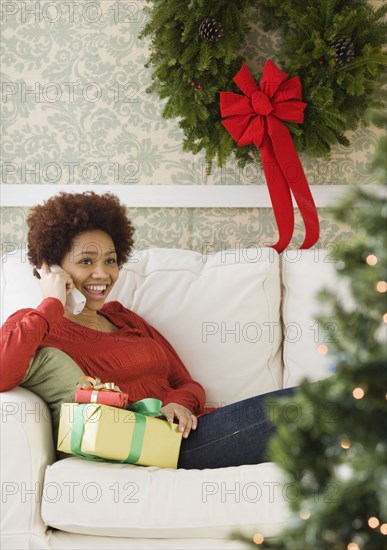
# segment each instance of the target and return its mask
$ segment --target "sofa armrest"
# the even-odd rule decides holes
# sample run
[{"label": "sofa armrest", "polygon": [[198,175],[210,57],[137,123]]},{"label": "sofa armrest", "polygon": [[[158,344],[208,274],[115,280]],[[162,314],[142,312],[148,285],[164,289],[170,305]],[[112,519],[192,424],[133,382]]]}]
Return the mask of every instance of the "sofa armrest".
[{"label": "sofa armrest", "polygon": [[0,433],[2,505],[1,524],[1,531],[2,537],[11,538],[22,535],[43,535],[47,527],[41,519],[41,504],[43,493],[43,484],[46,467],[55,461],[55,453],[52,432],[52,426],[50,410],[46,404],[41,398],[30,391],[19,386],[9,391],[0,393],[1,427]]}]

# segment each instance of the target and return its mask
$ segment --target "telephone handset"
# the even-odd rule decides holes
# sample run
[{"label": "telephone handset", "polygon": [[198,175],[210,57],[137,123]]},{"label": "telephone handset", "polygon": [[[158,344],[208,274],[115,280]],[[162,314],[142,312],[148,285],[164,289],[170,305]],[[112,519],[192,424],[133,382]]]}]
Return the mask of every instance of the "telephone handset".
[{"label": "telephone handset", "polygon": [[[74,288],[68,295],[67,293],[66,300],[65,309],[69,312],[75,315],[79,314],[83,309],[86,303],[86,298],[78,289]],[[54,264],[49,267],[52,272],[58,271],[62,269],[60,265]],[[41,269],[36,269],[41,277]]]}]

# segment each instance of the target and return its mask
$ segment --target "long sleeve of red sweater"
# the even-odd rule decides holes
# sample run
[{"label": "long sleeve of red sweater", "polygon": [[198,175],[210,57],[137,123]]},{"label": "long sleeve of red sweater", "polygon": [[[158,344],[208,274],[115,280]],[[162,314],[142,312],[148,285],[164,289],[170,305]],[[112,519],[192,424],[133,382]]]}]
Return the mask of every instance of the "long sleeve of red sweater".
[{"label": "long sleeve of red sweater", "polygon": [[122,391],[128,393],[131,402],[147,397],[155,397],[161,399],[163,405],[174,402],[184,405],[195,414],[204,413],[205,393],[203,387],[191,378],[185,366],[171,344],[153,327],[141,317],[118,302],[110,302],[104,305],[100,312],[119,328],[116,333],[104,333],[68,320],[63,315],[64,310],[60,301],[54,298],[47,298],[35,309],[20,310],[9,317],[1,329],[0,391],[6,391],[20,384],[27,370],[29,363],[39,348],[49,346],[62,350],[72,358],[86,375],[97,377],[104,381],[112,381],[119,385]]},{"label": "long sleeve of red sweater", "polygon": [[60,300],[53,298],[45,298],[36,309],[23,309],[16,312],[10,316],[2,326],[0,330],[0,391],[7,391],[18,385],[23,379],[27,370],[29,363],[52,329],[63,318],[64,308]]}]

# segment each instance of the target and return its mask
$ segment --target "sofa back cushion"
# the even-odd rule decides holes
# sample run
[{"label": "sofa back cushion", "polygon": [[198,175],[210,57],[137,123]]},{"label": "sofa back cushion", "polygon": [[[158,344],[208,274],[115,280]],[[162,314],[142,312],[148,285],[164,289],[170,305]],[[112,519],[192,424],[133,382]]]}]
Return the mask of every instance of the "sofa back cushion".
[{"label": "sofa back cushion", "polygon": [[335,320],[328,319],[322,323],[317,321],[317,317],[327,315],[329,311],[326,305],[318,299],[318,292],[324,288],[333,291],[339,291],[347,306],[350,301],[346,285],[338,278],[335,266],[338,260],[337,247],[333,246],[327,249],[303,250],[287,250],[281,256],[282,301],[283,343],[284,387],[290,387],[299,384],[305,378],[313,382],[330,376],[335,368],[335,358],[332,353],[332,345],[336,339],[340,337],[340,328]]},{"label": "sofa back cushion", "polygon": [[[170,341],[193,377],[205,387],[208,405],[220,406],[282,387],[282,374],[280,312],[280,277],[278,256],[273,249],[252,248],[223,251],[206,256],[189,250],[157,248],[135,252],[122,269],[118,280],[108,300],[117,300],[143,317]],[[26,260],[26,254],[7,254],[2,263],[2,322],[13,312],[23,307],[35,307],[42,301],[38,280],[32,276],[32,268]]]},{"label": "sofa back cushion", "polygon": [[137,252],[123,268],[119,280],[110,297],[116,299],[143,317],[169,340],[187,367],[192,377],[205,387],[208,405],[220,406],[282,387],[282,376],[280,312],[280,284],[278,256],[272,249],[253,248],[225,250],[209,255],[182,249],[167,249],[155,248]]},{"label": "sofa back cushion", "polygon": [[0,309],[1,325],[13,313],[18,310],[24,308],[33,308],[37,306],[43,298],[36,278],[32,274],[33,269],[28,261],[25,249],[18,250],[16,249],[11,252],[5,254],[1,257],[0,268],[0,284],[1,296]]}]

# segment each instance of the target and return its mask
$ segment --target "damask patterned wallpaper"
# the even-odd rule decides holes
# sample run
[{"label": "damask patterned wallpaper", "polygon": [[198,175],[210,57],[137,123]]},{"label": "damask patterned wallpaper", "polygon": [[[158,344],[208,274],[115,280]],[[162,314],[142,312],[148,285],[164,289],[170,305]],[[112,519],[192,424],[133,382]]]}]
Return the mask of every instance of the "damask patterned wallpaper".
[{"label": "damask patterned wallpaper", "polygon": [[[148,56],[147,42],[137,37],[145,22],[144,2],[123,0],[24,0],[1,0],[2,19],[2,185],[23,183],[29,193],[29,184],[88,184],[94,188],[101,184],[110,184],[113,192],[120,185],[189,184],[204,185],[231,184],[266,184],[258,166],[250,166],[242,171],[231,161],[221,170],[216,167],[212,176],[206,176],[203,155],[196,156],[182,152],[181,135],[177,120],[165,120],[161,118],[162,105],[156,96],[145,92],[152,74],[144,65]],[[272,210],[267,208],[132,208],[128,205],[131,218],[137,228],[137,249],[154,246],[187,248],[199,251],[209,242],[218,247],[232,248],[254,243],[260,246],[276,242],[276,226]],[[351,148],[337,147],[328,162],[302,157],[309,184],[317,185],[373,183],[369,164],[381,131],[371,127],[360,129],[351,136]],[[251,70],[258,76],[267,58],[275,59],[278,36],[265,34],[258,24],[250,33],[243,53]],[[1,212],[1,236],[3,242],[25,243],[28,208],[2,207]],[[334,222],[326,209],[319,209],[321,232],[320,246],[350,238],[351,230]],[[293,244],[303,241],[303,224],[296,211],[296,230]]]}]

